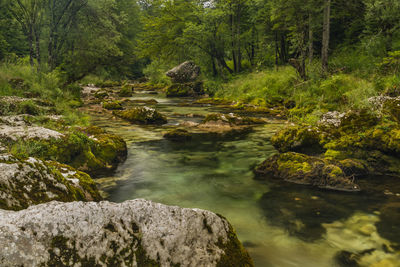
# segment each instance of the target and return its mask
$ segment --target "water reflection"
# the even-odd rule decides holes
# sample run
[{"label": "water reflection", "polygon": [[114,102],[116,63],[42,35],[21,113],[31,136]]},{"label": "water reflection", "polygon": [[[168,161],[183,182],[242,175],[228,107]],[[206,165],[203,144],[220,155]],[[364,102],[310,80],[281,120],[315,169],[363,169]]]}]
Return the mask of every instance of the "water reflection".
[{"label": "water reflection", "polygon": [[[367,266],[377,262],[400,262],[400,258],[396,244],[400,240],[399,229],[400,200],[396,194],[400,192],[394,185],[398,182],[390,178],[374,179],[376,185],[365,180],[358,182],[362,186],[370,185],[366,191],[355,194],[317,190],[302,186],[272,181],[260,182],[253,179],[252,167],[276,152],[269,142],[270,137],[283,125],[279,122],[271,123],[257,128],[245,137],[215,141],[209,140],[197,140],[185,143],[175,143],[162,139],[162,132],[172,125],[185,120],[196,120],[179,114],[205,114],[217,111],[211,107],[191,107],[179,105],[183,100],[157,101],[161,103],[157,107],[168,115],[171,124],[158,127],[146,126],[134,126],[118,120],[113,121],[108,118],[94,117],[94,124],[107,125],[109,130],[119,134],[129,141],[129,155],[127,161],[119,167],[114,177],[100,179],[100,185],[111,201],[120,202],[130,199],[143,198],[167,204],[186,207],[207,209],[224,215],[232,224],[258,266],[337,266],[339,261],[346,262],[346,256],[357,257],[361,263]],[[389,194],[382,194],[386,190],[391,190]]]}]

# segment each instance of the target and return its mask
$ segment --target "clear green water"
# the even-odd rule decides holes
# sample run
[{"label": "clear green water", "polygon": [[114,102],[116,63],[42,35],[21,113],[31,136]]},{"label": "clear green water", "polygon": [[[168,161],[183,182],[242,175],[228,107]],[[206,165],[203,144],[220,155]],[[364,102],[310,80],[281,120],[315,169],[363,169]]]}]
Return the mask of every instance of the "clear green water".
[{"label": "clear green water", "polygon": [[[192,208],[201,208],[225,215],[236,230],[240,239],[249,251],[257,266],[336,266],[333,260],[334,255],[341,250],[356,252],[369,249],[376,250],[362,259],[365,266],[384,260],[400,264],[400,257],[392,241],[382,238],[375,228],[379,219],[379,209],[388,201],[396,203],[398,197],[394,193],[389,200],[379,191],[356,194],[347,194],[311,189],[307,187],[288,184],[280,184],[272,181],[262,182],[253,179],[252,167],[276,152],[269,142],[269,138],[283,126],[283,122],[274,121],[264,126],[257,127],[254,132],[243,138],[221,141],[199,141],[182,144],[170,142],[162,138],[162,131],[185,120],[200,121],[196,116],[189,118],[183,114],[205,114],[218,111],[211,107],[199,107],[181,106],[183,100],[167,99],[157,96],[158,104],[156,108],[169,116],[169,124],[157,127],[147,126],[135,126],[111,117],[94,115],[92,122],[122,136],[128,141],[129,153],[127,161],[120,166],[113,177],[99,179],[99,185],[107,194],[109,200],[117,202],[138,198],[143,198],[166,204]],[[154,98],[154,96],[138,95],[134,98]],[[394,247],[393,251],[387,248]]]}]

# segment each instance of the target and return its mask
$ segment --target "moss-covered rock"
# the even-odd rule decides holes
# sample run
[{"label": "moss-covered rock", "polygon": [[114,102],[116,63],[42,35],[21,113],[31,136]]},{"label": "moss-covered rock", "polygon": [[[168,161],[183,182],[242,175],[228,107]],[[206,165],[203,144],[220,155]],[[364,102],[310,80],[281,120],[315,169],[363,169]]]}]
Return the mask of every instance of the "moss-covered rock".
[{"label": "moss-covered rock", "polygon": [[281,130],[271,138],[271,142],[277,150],[284,153],[289,151],[298,152],[319,153],[323,151],[323,145],[328,135],[316,127],[303,125],[301,126],[291,126]]},{"label": "moss-covered rock", "polygon": [[118,93],[119,96],[122,97],[132,97],[133,93],[134,90],[132,85],[128,84],[124,84],[126,85],[123,85]]},{"label": "moss-covered rock", "polygon": [[114,111],[115,115],[132,123],[141,124],[163,124],[167,123],[167,121],[166,117],[154,109],[146,107],[135,107],[137,108],[132,108],[127,110],[121,111]]},{"label": "moss-covered rock", "polygon": [[103,90],[99,90],[95,92],[94,97],[98,99],[104,99],[109,97],[109,93],[107,91]]},{"label": "moss-covered rock", "polygon": [[127,151],[126,144],[122,138],[111,134],[108,134],[94,127],[84,129],[68,130],[62,133],[46,129],[59,134],[56,136],[49,136],[49,138],[30,138],[6,139],[4,142],[12,153],[22,158],[31,157],[36,157],[45,160],[52,160],[67,164],[77,169],[88,173],[94,176],[101,176],[106,174],[115,169],[118,164],[126,159]]},{"label": "moss-covered rock", "polygon": [[12,97],[0,97],[0,116],[11,115],[25,114],[34,115],[40,115],[54,112],[53,103],[48,102],[37,99],[32,99],[16,97],[10,96]]},{"label": "moss-covered rock", "polygon": [[108,102],[103,102],[102,104],[103,108],[104,108],[108,110],[122,110],[123,108],[123,107],[120,101],[106,101]]},{"label": "moss-covered rock", "polygon": [[334,163],[320,158],[292,152],[288,152],[271,157],[258,166],[255,170],[255,174],[260,179],[268,177],[282,179],[286,181],[301,184],[316,186],[320,188],[344,191],[359,191],[360,189],[358,185],[354,183],[350,176],[349,178],[340,167]]},{"label": "moss-covered rock", "polygon": [[163,137],[168,140],[178,142],[183,142],[190,141],[192,138],[192,134],[186,130],[182,129],[174,129],[164,134]]},{"label": "moss-covered rock", "polygon": [[20,160],[10,155],[4,154],[0,156],[0,209],[17,210],[23,209],[29,206],[55,200],[67,202],[80,200],[83,201],[95,201],[102,200],[93,180],[87,174],[77,171],[71,167],[54,162],[46,162],[33,158],[29,158],[25,160]]},{"label": "moss-covered rock", "polygon": [[186,97],[191,96],[194,94],[193,90],[191,86],[187,84],[181,84],[175,83],[166,88],[166,96],[169,97]]},{"label": "moss-covered rock", "polygon": [[227,220],[211,212],[197,209],[186,209],[159,204],[144,200],[133,200],[118,204],[106,202],[94,203],[85,203],[81,202],[67,203],[53,202],[32,207],[26,210],[15,212],[8,212],[0,210],[0,257],[2,265],[9,266],[148,266],[215,266],[250,267],[255,266],[247,252],[240,243],[232,227]]},{"label": "moss-covered rock", "polygon": [[224,123],[232,125],[251,125],[260,124],[264,124],[267,122],[264,120],[259,118],[249,117],[244,117],[238,116],[232,113],[228,114],[221,114],[215,113],[217,114],[208,114],[204,119],[202,123],[205,124],[211,122],[217,122]]}]

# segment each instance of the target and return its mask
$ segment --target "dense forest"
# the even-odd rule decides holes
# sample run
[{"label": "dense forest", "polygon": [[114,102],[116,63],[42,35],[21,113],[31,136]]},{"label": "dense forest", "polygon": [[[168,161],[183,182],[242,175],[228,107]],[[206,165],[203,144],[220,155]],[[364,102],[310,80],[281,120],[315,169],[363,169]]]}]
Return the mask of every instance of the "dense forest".
[{"label": "dense forest", "polygon": [[400,266],[400,0],[0,0],[0,249],[0,266],[284,266]]}]

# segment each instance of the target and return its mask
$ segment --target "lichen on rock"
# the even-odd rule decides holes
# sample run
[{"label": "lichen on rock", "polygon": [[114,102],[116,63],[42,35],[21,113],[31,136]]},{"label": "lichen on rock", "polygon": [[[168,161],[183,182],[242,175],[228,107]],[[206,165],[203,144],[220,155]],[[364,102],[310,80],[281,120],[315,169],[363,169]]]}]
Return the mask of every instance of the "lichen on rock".
[{"label": "lichen on rock", "polygon": [[31,207],[26,210],[15,212],[0,211],[0,247],[0,265],[13,266],[29,265],[38,266],[42,265],[47,266],[61,265],[74,266],[213,266],[242,266],[253,266],[253,262],[238,240],[230,224],[224,219],[211,212],[197,209],[187,209],[159,204],[140,199],[117,204],[107,202],[93,203],[85,203],[81,202],[65,203],[53,202]]},{"label": "lichen on rock", "polygon": [[70,167],[61,165],[55,162],[46,162],[33,158],[29,158],[25,160],[20,160],[8,154],[0,155],[0,209],[19,210],[25,208],[31,205],[47,202],[54,200],[63,201],[71,201],[82,200],[86,201],[101,200],[100,195],[92,179],[86,174],[78,171]]}]

